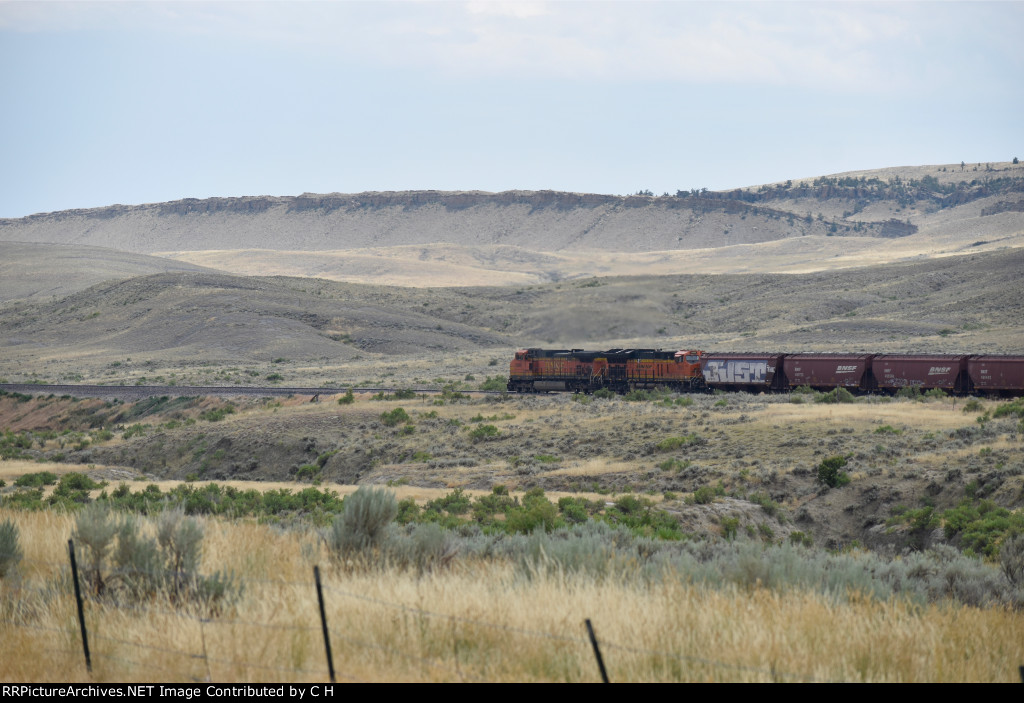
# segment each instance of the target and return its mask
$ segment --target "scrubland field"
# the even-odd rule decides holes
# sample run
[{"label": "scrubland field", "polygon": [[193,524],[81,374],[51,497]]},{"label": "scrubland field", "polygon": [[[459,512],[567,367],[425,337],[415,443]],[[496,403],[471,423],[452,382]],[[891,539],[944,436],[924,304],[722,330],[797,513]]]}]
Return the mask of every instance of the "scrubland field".
[{"label": "scrubland field", "polygon": [[948,601],[928,603],[900,597],[879,598],[843,588],[775,587],[752,580],[708,585],[671,570],[645,578],[626,568],[602,574],[568,570],[541,558],[520,563],[497,557],[458,559],[447,567],[421,572],[413,568],[338,562],[308,530],[282,530],[248,521],[205,520],[204,564],[233,572],[237,591],[214,611],[157,598],[132,604],[96,599],[86,606],[94,674],[86,674],[67,575],[66,541],[75,525],[72,515],[51,512],[3,513],[21,526],[27,556],[19,582],[4,580],[3,651],[5,681],[326,681],[328,677],[311,566],[320,563],[337,679],[343,681],[596,681],[600,678],[583,621],[591,618],[612,681],[1013,681],[1024,653],[1022,612],[1001,607],[967,607]]},{"label": "scrubland field", "polygon": [[[0,680],[23,681],[323,682],[329,679],[312,569],[319,566],[338,681],[596,681],[601,678],[584,622],[591,620],[611,681],[1018,681],[1024,644],[1024,400],[906,393],[896,397],[796,392],[784,395],[632,393],[626,396],[480,394],[503,389],[515,348],[645,348],[791,352],[1021,354],[1024,345],[1024,165],[979,163],[879,169],[724,192],[621,196],[547,192],[412,192],[218,198],[51,213],[0,222],[0,384],[37,384],[39,393],[0,392]],[[195,385],[254,389],[315,388],[318,395],[178,397],[174,388]],[[94,668],[85,670],[70,572],[67,540],[75,542]],[[54,383],[131,386],[100,397],[78,398],[43,388]]]},{"label": "scrubland field", "polygon": [[[941,398],[868,398],[833,404],[823,394],[593,397],[564,395],[472,398],[453,390],[444,395],[403,397],[361,394],[275,400],[169,399],[131,403],[6,395],[0,405],[7,426],[0,525],[16,525],[23,557],[4,578],[0,631],[9,681],[91,680],[85,670],[69,577],[67,539],[75,535],[84,569],[94,681],[326,681],[327,672],[312,570],[321,567],[335,665],[339,681],[595,681],[600,677],[583,621],[591,618],[612,681],[1012,681],[1023,657],[1024,541],[1014,562],[1004,547],[1021,528],[1021,430],[1018,403]],[[131,533],[158,551],[167,520],[189,523],[203,535],[181,592],[164,580],[137,591],[145,547],[112,535],[102,565],[93,573],[88,511],[104,505],[110,530],[136,514]],[[360,511],[350,505],[358,484],[373,499]],[[835,478],[821,470],[836,456],[844,459]],[[110,430],[88,429],[99,417]],[[65,430],[41,430],[60,420]]]}]

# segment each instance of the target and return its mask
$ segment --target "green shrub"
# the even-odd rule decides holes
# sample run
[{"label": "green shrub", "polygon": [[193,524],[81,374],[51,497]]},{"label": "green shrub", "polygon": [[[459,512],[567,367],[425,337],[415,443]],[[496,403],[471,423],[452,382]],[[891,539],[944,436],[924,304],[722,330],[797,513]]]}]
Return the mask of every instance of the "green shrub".
[{"label": "green shrub", "polygon": [[587,522],[590,518],[590,514],[588,510],[589,500],[566,496],[559,499],[558,504],[559,511],[565,520],[570,524],[579,524]]},{"label": "green shrub", "polygon": [[722,536],[726,539],[731,541],[731,540],[735,539],[738,529],[739,521],[739,517],[726,517],[721,520]]},{"label": "green shrub", "polygon": [[227,405],[206,411],[200,414],[200,419],[205,421],[216,422],[223,420],[226,416],[235,412],[235,407],[228,403]]},{"label": "green shrub", "polygon": [[849,483],[850,479],[847,473],[841,470],[847,463],[847,457],[843,456],[835,456],[824,459],[819,465],[817,471],[817,480],[831,488],[835,488],[843,486]]},{"label": "green shrub", "polygon": [[914,400],[921,400],[922,394],[920,387],[916,386],[909,386],[899,389],[896,394],[896,397],[901,398],[906,398]]},{"label": "green shrub", "polygon": [[983,410],[983,405],[979,399],[972,398],[966,402],[962,410],[962,412],[966,414],[970,413],[979,412]]},{"label": "green shrub", "polygon": [[801,531],[795,531],[790,534],[789,539],[791,544],[802,546],[809,548],[813,546],[813,538],[812,536]]},{"label": "green shrub", "polygon": [[609,389],[603,388],[594,392],[593,395],[595,398],[608,399],[614,398],[616,394]]},{"label": "green shrub", "polygon": [[82,572],[93,593],[101,596],[106,588],[106,561],[111,551],[118,528],[106,505],[93,503],[78,513],[72,537],[76,545],[80,548],[84,547],[82,554],[86,557],[82,565]]},{"label": "green shrub", "polygon": [[942,517],[947,538],[958,537],[965,552],[995,558],[999,551],[999,544],[1009,535],[1024,532],[1024,512],[1013,512],[997,505],[989,500],[974,500],[969,498],[964,500],[956,507],[943,512]]},{"label": "green shrub", "polygon": [[510,508],[506,515],[506,527],[509,532],[527,534],[539,529],[548,532],[564,525],[564,521],[560,517],[558,507],[547,499],[542,488],[536,487],[528,491],[523,497],[521,506]]},{"label": "green shrub", "polygon": [[420,575],[448,565],[458,553],[458,545],[449,531],[434,523],[423,523],[415,526],[409,534],[393,534],[384,544],[384,557],[391,566],[415,569]]},{"label": "green shrub", "polygon": [[87,586],[96,597],[135,602],[152,599],[157,594],[165,594],[173,604],[197,604],[212,608],[236,590],[231,578],[220,573],[205,577],[199,573],[202,549],[203,529],[193,518],[186,517],[182,508],[166,510],[159,516],[156,526],[156,539],[144,536],[135,518],[131,516],[117,517],[111,514],[107,504],[97,503],[84,508],[78,515],[73,537],[83,556],[83,575]]},{"label": "green shrub", "polygon": [[342,513],[334,522],[327,536],[328,545],[337,556],[365,552],[379,547],[386,535],[388,527],[398,514],[398,502],[393,491],[383,488],[362,486],[344,500]]},{"label": "green shrub", "polygon": [[750,501],[760,506],[765,513],[772,517],[782,520],[783,518],[781,506],[767,495],[762,493],[756,493],[748,497]]},{"label": "green shrub", "polygon": [[129,439],[135,436],[143,436],[150,425],[136,423],[125,429],[122,435],[122,439]]},{"label": "green shrub", "polygon": [[666,438],[656,444],[656,449],[660,452],[664,452],[673,451],[685,447],[702,446],[707,443],[705,439],[696,434],[692,433],[684,436],[674,436]]},{"label": "green shrub", "polygon": [[992,418],[998,418],[1010,416],[1024,419],[1024,398],[1018,398],[1016,400],[1001,404],[995,408],[992,414]]},{"label": "green shrub", "polygon": [[819,394],[815,396],[815,402],[830,404],[843,403],[853,403],[856,399],[854,395],[844,387],[837,387],[831,391]]},{"label": "green shrub", "polygon": [[1004,573],[1012,585],[1019,587],[1024,585],[1024,533],[1020,533],[1003,540],[1000,550],[1000,564]]},{"label": "green shrub", "polygon": [[387,412],[381,413],[380,419],[386,426],[393,427],[402,424],[411,422],[411,418],[403,408],[399,407]]},{"label": "green shrub", "polygon": [[93,440],[96,442],[100,442],[107,441],[113,438],[113,433],[109,430],[105,429],[101,429],[93,432]]},{"label": "green shrub", "polygon": [[18,490],[2,498],[2,504],[6,507],[17,509],[30,510],[36,510],[41,509],[45,506],[42,501],[43,493],[43,488],[39,488]]},{"label": "green shrub", "polygon": [[104,487],[107,482],[96,482],[84,474],[76,472],[69,472],[60,478],[56,491],[89,491]]},{"label": "green shrub", "polygon": [[306,464],[298,467],[296,471],[296,480],[313,480],[319,475],[322,469],[320,465],[314,464]]},{"label": "green shrub", "polygon": [[0,578],[6,577],[15,570],[23,557],[23,553],[20,544],[19,530],[12,520],[4,520],[0,525]]},{"label": "green shrub", "polygon": [[504,485],[494,485],[490,494],[478,497],[473,504],[473,516],[476,521],[486,524],[493,521],[493,516],[497,513],[506,513],[511,509],[519,505],[518,501],[510,496],[507,489]]},{"label": "green shrub", "polygon": [[21,487],[39,487],[47,485],[53,485],[57,483],[58,479],[57,474],[47,471],[22,475],[14,482],[14,486]]},{"label": "green shrub", "polygon": [[468,399],[469,396],[456,390],[454,384],[447,384],[443,386],[440,400],[443,402],[453,402]]},{"label": "green shrub", "polygon": [[508,382],[506,378],[499,375],[500,376],[486,377],[484,381],[479,386],[479,390],[490,391],[506,391]]},{"label": "green shrub", "polygon": [[486,425],[481,425],[470,431],[469,435],[473,442],[479,442],[498,438],[500,435],[500,431],[493,425],[488,424]]},{"label": "green shrub", "polygon": [[414,498],[406,498],[398,503],[396,516],[395,520],[400,524],[405,524],[416,521],[421,511],[420,507],[416,503]]},{"label": "green shrub", "polygon": [[400,400],[414,399],[416,396],[416,392],[411,389],[399,389],[394,393],[393,398]]},{"label": "green shrub", "polygon": [[353,404],[355,399],[352,388],[349,388],[346,393],[342,396],[338,398],[338,405],[344,405]]},{"label": "green shrub", "polygon": [[703,505],[713,503],[718,494],[715,488],[709,485],[705,485],[700,487],[693,492],[693,501],[697,504]]},{"label": "green shrub", "polygon": [[470,511],[471,503],[470,496],[466,495],[462,488],[457,488],[445,496],[429,501],[425,504],[425,510],[431,510],[444,511],[454,515],[462,515]]}]

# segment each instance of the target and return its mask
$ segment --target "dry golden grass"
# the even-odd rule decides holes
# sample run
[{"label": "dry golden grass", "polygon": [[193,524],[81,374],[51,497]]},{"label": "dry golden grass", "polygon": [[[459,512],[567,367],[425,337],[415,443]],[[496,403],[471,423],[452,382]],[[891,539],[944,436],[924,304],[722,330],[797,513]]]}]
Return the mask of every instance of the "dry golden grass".
[{"label": "dry golden grass", "polygon": [[[886,403],[823,404],[811,402],[796,404],[777,404],[756,412],[756,417],[761,420],[782,425],[797,425],[804,427],[811,425],[848,425],[859,429],[886,424],[938,431],[961,427],[973,420],[974,416],[985,410],[965,417],[962,411],[963,400],[946,399],[923,403],[906,400],[897,400]],[[988,409],[994,404],[985,402],[983,408]]]},{"label": "dry golden grass", "polygon": [[91,678],[85,671],[71,592],[55,585],[67,567],[66,543],[74,523],[66,514],[0,511],[0,517],[18,523],[26,556],[19,579],[1,581],[0,678],[5,681],[138,681],[323,682],[327,675],[312,575],[312,565],[321,563],[335,665],[341,681],[597,681],[598,674],[583,622],[592,618],[612,681],[1014,681],[1024,654],[1024,613],[943,605],[921,607],[854,596],[839,601],[808,592],[698,588],[669,577],[662,583],[537,575],[527,579],[506,563],[457,563],[453,569],[423,576],[390,570],[348,568],[331,561],[315,534],[240,522],[206,521],[204,570],[229,569],[245,587],[239,599],[226,612],[208,619],[158,602],[134,610],[91,602],[86,606],[94,668]]}]

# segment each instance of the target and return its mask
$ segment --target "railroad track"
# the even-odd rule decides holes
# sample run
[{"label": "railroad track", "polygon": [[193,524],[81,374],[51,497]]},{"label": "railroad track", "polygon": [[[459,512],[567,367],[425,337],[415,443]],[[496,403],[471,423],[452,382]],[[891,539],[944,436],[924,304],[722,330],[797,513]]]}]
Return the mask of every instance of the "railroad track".
[{"label": "railroad track", "polygon": [[[188,397],[208,396],[219,397],[258,396],[305,396],[332,395],[345,393],[349,388],[219,386],[88,385],[0,384],[0,391],[30,395],[66,395],[81,398],[102,398],[126,401],[165,396]],[[393,393],[399,390],[411,390],[418,394],[440,394],[444,390],[435,388],[407,389],[376,387],[352,387],[352,392]],[[500,395],[504,391],[461,390],[460,393],[478,395]]]}]

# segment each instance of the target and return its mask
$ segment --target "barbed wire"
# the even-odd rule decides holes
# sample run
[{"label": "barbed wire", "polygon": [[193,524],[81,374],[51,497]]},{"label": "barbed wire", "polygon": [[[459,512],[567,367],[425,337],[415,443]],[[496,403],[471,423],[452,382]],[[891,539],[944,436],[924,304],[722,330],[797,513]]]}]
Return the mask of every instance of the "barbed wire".
[{"label": "barbed wire", "polygon": [[64,633],[69,632],[66,629],[57,627],[51,627],[20,622],[6,618],[0,618],[0,622],[6,623],[18,627],[34,630],[51,632]]},{"label": "barbed wire", "polygon": [[760,667],[731,663],[713,659],[658,650],[653,650],[623,645],[601,639],[599,643],[602,648],[613,649],[630,653],[664,657],[691,663],[695,663],[747,672],[767,674],[773,678],[780,677],[788,678],[800,681],[818,683],[844,683],[844,681],[819,679],[798,674],[793,674],[777,670],[773,668],[767,669]]},{"label": "barbed wire", "polygon": [[585,645],[589,644],[588,639],[579,638],[542,631],[490,622],[469,617],[435,612],[412,606],[345,591],[325,584],[324,589],[347,597],[390,607],[427,616],[465,623],[474,624],[530,636],[542,637],[559,641],[570,642]]},{"label": "barbed wire", "polygon": [[[126,664],[136,666],[144,670],[146,674],[156,671],[170,674],[180,676],[181,672],[171,669],[150,663],[145,663],[113,655],[107,654],[103,658]],[[198,681],[195,677],[191,677],[193,680]]]},{"label": "barbed wire", "polygon": [[206,655],[189,652],[168,647],[164,647],[126,640],[119,638],[108,636],[101,633],[90,632],[90,638],[97,640],[104,640],[124,645],[130,646],[136,649],[143,649],[166,654],[175,654],[189,658],[196,659],[206,659]]},{"label": "barbed wire", "polygon": [[[352,645],[366,649],[375,649],[397,655],[407,659],[420,661],[436,668],[452,671],[461,678],[466,679],[467,675],[462,672],[457,666],[454,668],[443,663],[439,660],[408,653],[395,648],[384,645],[357,640],[338,633],[334,629],[330,630],[332,638],[335,638],[347,642]],[[470,675],[468,677],[478,682],[486,682],[486,679]]]}]

